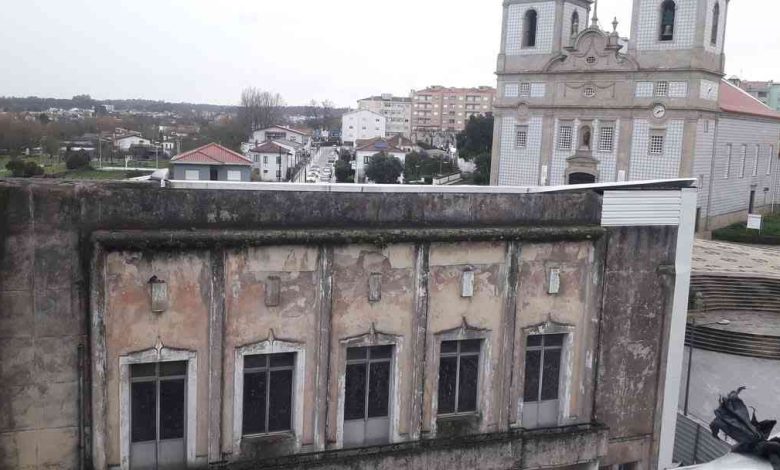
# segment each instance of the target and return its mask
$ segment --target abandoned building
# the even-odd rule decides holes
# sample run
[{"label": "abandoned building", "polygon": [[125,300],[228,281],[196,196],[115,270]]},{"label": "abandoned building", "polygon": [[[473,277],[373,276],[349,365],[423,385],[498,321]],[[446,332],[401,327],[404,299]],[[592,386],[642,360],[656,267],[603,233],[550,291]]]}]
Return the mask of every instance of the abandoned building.
[{"label": "abandoned building", "polygon": [[0,180],[0,468],[59,469],[245,468],[576,469],[658,469],[671,465],[697,194],[692,179],[551,188],[341,186],[233,184],[228,191],[221,182],[60,183]]}]

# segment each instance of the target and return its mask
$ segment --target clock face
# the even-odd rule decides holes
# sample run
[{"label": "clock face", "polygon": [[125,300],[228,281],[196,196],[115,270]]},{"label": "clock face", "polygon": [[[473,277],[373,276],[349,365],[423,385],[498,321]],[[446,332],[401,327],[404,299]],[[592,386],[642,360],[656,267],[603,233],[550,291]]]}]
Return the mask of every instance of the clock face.
[{"label": "clock face", "polygon": [[659,119],[664,117],[666,113],[666,108],[662,105],[658,105],[654,106],[652,110],[652,113],[655,118],[659,118]]}]

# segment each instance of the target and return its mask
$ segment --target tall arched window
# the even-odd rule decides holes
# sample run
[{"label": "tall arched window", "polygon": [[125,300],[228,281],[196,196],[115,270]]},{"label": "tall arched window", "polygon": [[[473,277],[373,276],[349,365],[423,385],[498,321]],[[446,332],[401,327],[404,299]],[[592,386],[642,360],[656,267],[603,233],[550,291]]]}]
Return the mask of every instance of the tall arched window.
[{"label": "tall arched window", "polygon": [[523,40],[523,47],[532,48],[536,46],[537,23],[538,15],[536,10],[530,9],[525,14],[523,29],[524,33]]},{"label": "tall arched window", "polygon": [[676,3],[672,0],[665,0],[661,6],[661,17],[660,40],[663,41],[672,41],[674,37],[674,33],[676,9]]},{"label": "tall arched window", "polygon": [[717,45],[718,40],[718,36],[720,13],[720,8],[719,3],[716,3],[713,10],[712,26],[711,37],[711,45]]},{"label": "tall arched window", "polygon": [[577,11],[574,11],[572,15],[571,22],[571,37],[576,36],[579,32],[579,15]]}]

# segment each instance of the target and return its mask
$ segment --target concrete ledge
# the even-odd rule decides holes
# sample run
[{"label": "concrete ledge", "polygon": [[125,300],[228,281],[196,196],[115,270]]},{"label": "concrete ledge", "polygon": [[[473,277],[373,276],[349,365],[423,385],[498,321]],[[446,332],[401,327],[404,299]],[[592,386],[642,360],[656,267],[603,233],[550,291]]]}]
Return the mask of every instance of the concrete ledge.
[{"label": "concrete ledge", "polygon": [[97,231],[92,234],[92,241],[107,249],[149,249],[209,248],[216,246],[232,247],[289,244],[318,244],[322,243],[337,244],[367,243],[383,245],[390,243],[424,241],[475,241],[516,240],[548,242],[562,240],[583,240],[600,238],[606,230],[597,226],[553,226],[551,227],[494,227],[438,228],[372,229],[319,229],[309,230],[301,229],[254,231],[246,230],[151,231]]},{"label": "concrete ledge", "polygon": [[382,446],[335,450],[260,460],[229,463],[211,467],[230,470],[312,468],[321,467],[359,469],[394,468],[444,470],[473,466],[475,462],[479,462],[478,468],[516,468],[520,469],[579,465],[596,461],[606,455],[607,450],[608,428],[600,423],[530,431],[522,429],[506,432],[465,436],[447,439],[434,439],[400,443]]}]

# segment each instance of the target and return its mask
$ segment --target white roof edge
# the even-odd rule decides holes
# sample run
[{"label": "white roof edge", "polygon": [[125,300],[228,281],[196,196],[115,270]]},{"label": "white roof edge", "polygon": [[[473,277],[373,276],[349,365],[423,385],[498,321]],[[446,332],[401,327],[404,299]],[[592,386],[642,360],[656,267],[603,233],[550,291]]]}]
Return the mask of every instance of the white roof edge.
[{"label": "white roof edge", "polygon": [[[652,191],[670,191],[669,187],[647,188],[648,185],[676,184],[681,186],[694,187],[696,179],[692,178],[682,178],[626,182],[538,187],[508,186],[439,186],[417,185],[336,183],[337,184],[245,182],[211,181],[172,180],[170,187],[185,189],[215,189],[261,191],[318,192],[343,193],[424,193],[481,194],[523,194],[546,193],[582,190],[629,190],[633,188]],[[682,187],[670,190],[686,189]]]}]

